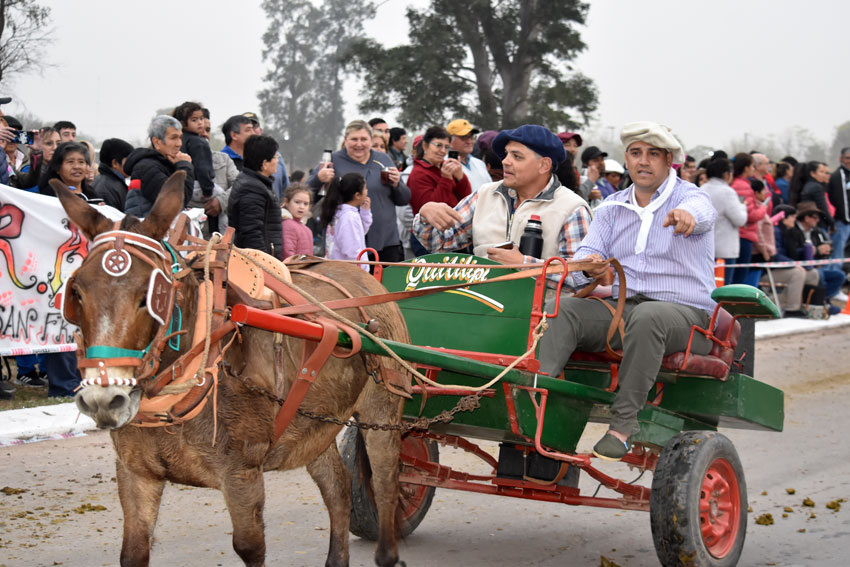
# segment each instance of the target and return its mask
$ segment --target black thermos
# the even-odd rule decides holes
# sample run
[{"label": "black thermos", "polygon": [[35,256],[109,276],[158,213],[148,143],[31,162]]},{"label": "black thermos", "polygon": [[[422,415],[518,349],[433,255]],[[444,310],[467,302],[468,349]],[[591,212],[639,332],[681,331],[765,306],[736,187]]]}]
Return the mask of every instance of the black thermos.
[{"label": "black thermos", "polygon": [[519,244],[519,249],[522,254],[536,258],[541,258],[543,249],[542,224],[539,215],[531,215],[527,223]]}]

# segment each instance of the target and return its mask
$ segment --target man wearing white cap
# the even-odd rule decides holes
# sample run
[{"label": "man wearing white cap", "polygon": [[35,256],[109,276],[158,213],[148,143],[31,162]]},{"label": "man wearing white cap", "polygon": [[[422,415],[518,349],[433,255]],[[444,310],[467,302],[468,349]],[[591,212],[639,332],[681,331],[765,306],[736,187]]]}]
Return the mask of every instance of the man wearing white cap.
[{"label": "man wearing white cap", "polygon": [[[576,259],[597,259],[601,267],[574,275],[577,285],[583,285],[606,271],[602,259],[613,257],[620,261],[626,274],[627,300],[624,316],[625,332],[623,342],[616,333],[610,346],[624,349],[619,371],[619,388],[612,406],[612,418],[608,432],[594,447],[594,453],[603,459],[619,460],[629,451],[628,437],[640,431],[637,415],[644,405],[665,355],[686,350],[692,324],[706,328],[715,305],[710,296],[714,286],[714,226],[716,212],[708,195],[691,183],[678,178],[671,165],[683,161],[684,153],[680,144],[667,127],[650,122],[637,122],[626,125],[621,132],[626,165],[634,184],[611,196],[598,208],[588,233],[575,254]],[[557,377],[575,350],[597,352],[605,350],[606,334],[612,315],[608,308],[597,300],[561,297],[558,316],[550,321],[549,328],[541,340],[541,371]],[[708,354],[711,344],[697,332],[692,345],[693,354]],[[616,279],[612,290],[615,298],[622,282]]]},{"label": "man wearing white cap", "polygon": [[621,164],[617,161],[613,159],[605,159],[604,164],[605,172],[598,184],[603,199],[614,193],[618,190],[622,177],[625,172]]}]

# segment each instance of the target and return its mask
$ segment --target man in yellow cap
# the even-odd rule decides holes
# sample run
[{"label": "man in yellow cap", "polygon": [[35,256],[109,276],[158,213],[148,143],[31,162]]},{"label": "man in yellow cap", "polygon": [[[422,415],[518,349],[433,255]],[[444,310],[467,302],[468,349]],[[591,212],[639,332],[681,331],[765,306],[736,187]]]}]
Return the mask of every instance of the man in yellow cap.
[{"label": "man in yellow cap", "polygon": [[[628,437],[640,431],[637,415],[644,405],[665,355],[686,350],[692,324],[706,328],[715,305],[710,295],[714,287],[714,224],[717,214],[708,195],[693,184],[677,177],[671,166],[684,160],[684,150],[668,128],[652,122],[637,122],[626,125],[621,133],[626,165],[633,182],[631,186],[608,197],[598,208],[587,235],[577,249],[574,258],[600,260],[599,268],[584,271],[588,277],[598,277],[607,270],[603,259],[613,257],[621,262],[626,276],[627,300],[624,315],[625,331],[622,345],[616,333],[611,347],[624,349],[619,371],[619,388],[612,406],[612,418],[608,432],[594,447],[594,453],[602,459],[619,460],[629,451]],[[562,296],[557,317],[551,320],[540,344],[541,371],[558,376],[575,350],[594,352],[604,351],[611,312],[599,301]],[[708,354],[711,344],[697,332],[692,345],[693,354]],[[575,273],[575,283],[580,286],[591,281],[583,273]],[[622,282],[616,279],[613,288],[615,298]]]},{"label": "man in yellow cap", "polygon": [[456,119],[448,124],[446,130],[451,136],[449,149],[458,152],[458,159],[463,166],[463,170],[470,183],[472,192],[476,191],[483,185],[493,181],[483,161],[471,155],[473,151],[477,134],[479,130],[475,128],[466,119]]}]

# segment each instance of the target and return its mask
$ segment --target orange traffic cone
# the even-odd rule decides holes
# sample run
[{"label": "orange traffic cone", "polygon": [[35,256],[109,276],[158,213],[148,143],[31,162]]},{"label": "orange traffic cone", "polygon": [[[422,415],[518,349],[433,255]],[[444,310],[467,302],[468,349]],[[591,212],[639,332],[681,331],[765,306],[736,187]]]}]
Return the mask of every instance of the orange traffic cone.
[{"label": "orange traffic cone", "polygon": [[841,312],[841,314],[845,314],[850,315],[850,298],[848,298],[848,300],[845,306]]},{"label": "orange traffic cone", "polygon": [[716,265],[714,270],[715,274],[715,281],[716,287],[722,287],[725,282],[725,259],[716,259]]}]

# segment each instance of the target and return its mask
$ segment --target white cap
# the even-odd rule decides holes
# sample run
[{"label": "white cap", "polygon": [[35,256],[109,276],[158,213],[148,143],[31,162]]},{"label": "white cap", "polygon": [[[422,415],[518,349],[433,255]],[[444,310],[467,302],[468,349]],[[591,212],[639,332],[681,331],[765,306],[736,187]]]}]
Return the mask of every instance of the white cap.
[{"label": "white cap", "polygon": [[604,159],[605,173],[618,173],[622,175],[625,171],[622,165],[617,161],[613,159]]}]

